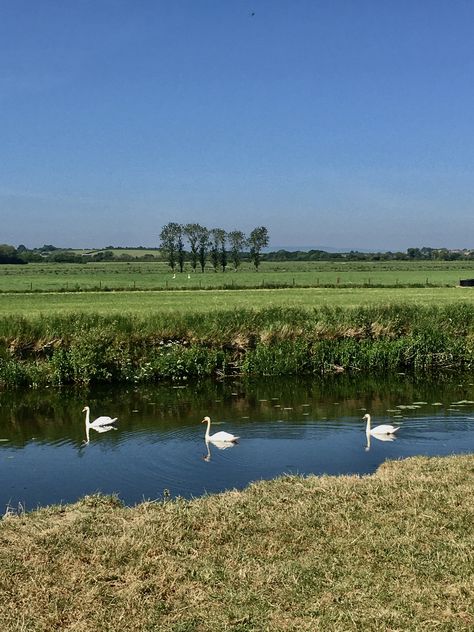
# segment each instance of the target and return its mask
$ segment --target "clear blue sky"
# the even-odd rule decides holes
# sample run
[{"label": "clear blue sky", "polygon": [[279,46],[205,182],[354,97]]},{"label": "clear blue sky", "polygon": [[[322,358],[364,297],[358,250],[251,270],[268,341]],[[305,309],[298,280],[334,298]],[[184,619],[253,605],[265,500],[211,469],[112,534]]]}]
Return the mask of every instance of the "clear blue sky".
[{"label": "clear blue sky", "polygon": [[5,0],[0,5],[0,242],[36,246],[46,243],[68,246],[157,245],[160,227],[169,221],[197,221],[208,226],[248,231],[261,223],[269,228],[272,245],[404,249],[410,246],[474,247],[474,1],[468,0]]}]

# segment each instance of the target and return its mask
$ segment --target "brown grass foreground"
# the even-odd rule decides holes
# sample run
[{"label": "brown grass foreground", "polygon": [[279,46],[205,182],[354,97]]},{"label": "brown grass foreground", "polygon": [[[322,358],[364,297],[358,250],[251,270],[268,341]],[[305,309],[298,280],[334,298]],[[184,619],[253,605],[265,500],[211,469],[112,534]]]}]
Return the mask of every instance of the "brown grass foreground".
[{"label": "brown grass foreground", "polygon": [[43,509],[26,515],[6,517],[0,525],[0,617],[2,630],[147,631],[190,631],[259,630],[330,631],[461,630],[474,629],[473,525],[474,521],[474,456],[441,458],[419,458],[385,463],[372,477],[284,477],[273,481],[256,483],[246,489],[197,499],[142,504],[134,508],[123,508],[112,498],[90,496],[73,505]]}]

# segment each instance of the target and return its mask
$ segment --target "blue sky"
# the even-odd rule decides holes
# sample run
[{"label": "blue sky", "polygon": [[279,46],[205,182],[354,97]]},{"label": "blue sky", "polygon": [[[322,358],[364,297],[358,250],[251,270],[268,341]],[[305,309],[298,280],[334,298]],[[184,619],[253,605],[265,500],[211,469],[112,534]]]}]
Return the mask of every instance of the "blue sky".
[{"label": "blue sky", "polygon": [[274,245],[403,250],[411,246],[474,247],[474,1],[466,0],[110,0],[4,0],[0,5],[0,242],[36,246],[46,243],[75,247],[98,247],[108,245],[158,245],[158,233],[164,223],[197,221],[209,227],[249,230],[260,224],[267,225]]}]

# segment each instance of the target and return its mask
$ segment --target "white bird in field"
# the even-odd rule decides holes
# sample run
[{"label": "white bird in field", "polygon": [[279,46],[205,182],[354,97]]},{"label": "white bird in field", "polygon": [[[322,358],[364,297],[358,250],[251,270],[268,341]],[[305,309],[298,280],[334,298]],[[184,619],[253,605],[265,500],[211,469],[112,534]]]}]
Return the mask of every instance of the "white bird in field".
[{"label": "white bird in field", "polygon": [[173,277],[171,278],[176,279],[176,274],[173,274]]},{"label": "white bird in field", "polygon": [[112,430],[116,430],[116,427],[112,425],[119,418],[113,418],[106,416],[101,416],[96,419],[92,422],[90,422],[90,408],[87,406],[85,406],[82,411],[86,413],[85,421],[86,433],[86,443],[89,443],[89,432],[90,428],[91,428],[100,433],[106,432]]},{"label": "white bird in field", "polygon": [[210,428],[211,422],[210,417],[207,416],[203,418],[202,423],[207,423],[207,429],[205,435],[205,441],[213,443],[219,447],[219,444],[230,443],[234,443],[238,441],[239,437],[224,431],[218,432],[210,436]]},{"label": "white bird in field", "polygon": [[367,435],[371,435],[377,438],[388,435],[392,435],[400,428],[387,424],[379,425],[371,429],[371,418],[370,414],[366,414],[362,419],[367,419],[366,432]]}]

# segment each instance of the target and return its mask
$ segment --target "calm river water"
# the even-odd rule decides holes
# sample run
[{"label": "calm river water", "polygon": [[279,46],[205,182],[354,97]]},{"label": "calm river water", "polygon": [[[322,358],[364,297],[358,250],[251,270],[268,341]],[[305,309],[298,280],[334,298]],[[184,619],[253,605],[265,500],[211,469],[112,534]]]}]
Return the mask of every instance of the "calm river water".
[{"label": "calm river water", "polygon": [[[127,505],[168,495],[191,497],[232,488],[241,488],[254,480],[271,478],[286,473],[314,474],[371,473],[385,460],[418,455],[443,455],[474,451],[474,375],[466,375],[426,380],[399,374],[387,379],[355,378],[343,375],[329,380],[263,380],[204,382],[182,386],[164,385],[81,390],[71,389],[0,392],[0,514],[8,508],[32,510],[38,506],[73,501],[93,492],[116,493]],[[374,423],[392,423],[401,427],[394,441],[380,441],[373,437],[368,450],[363,417],[366,411],[372,414]],[[91,419],[104,414],[119,418],[117,429],[100,434],[91,429],[90,443],[84,446],[85,432],[83,406],[91,406]],[[223,450],[204,442],[205,425],[199,422],[207,414],[214,422],[210,433],[225,430],[241,437],[239,444]]]}]

